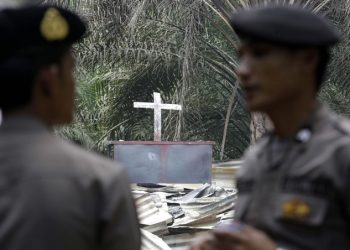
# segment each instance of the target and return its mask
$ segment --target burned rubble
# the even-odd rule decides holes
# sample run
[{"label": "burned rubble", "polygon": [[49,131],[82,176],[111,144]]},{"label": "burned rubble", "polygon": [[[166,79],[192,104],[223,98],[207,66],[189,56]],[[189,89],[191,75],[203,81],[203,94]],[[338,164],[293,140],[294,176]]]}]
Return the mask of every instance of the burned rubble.
[{"label": "burned rubble", "polygon": [[179,250],[187,248],[194,235],[211,229],[226,220],[232,219],[234,214],[233,209],[237,191],[233,188],[221,187],[205,183],[207,184],[182,185],[178,184],[174,185],[166,184],[162,185],[158,184],[139,184],[132,187],[139,216],[143,238],[143,250],[172,249]]}]

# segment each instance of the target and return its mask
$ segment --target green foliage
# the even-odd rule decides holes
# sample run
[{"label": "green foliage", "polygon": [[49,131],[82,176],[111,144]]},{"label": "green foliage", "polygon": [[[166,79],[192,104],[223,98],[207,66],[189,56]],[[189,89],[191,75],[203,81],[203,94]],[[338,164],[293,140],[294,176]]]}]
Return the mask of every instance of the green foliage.
[{"label": "green foliage", "polygon": [[[81,13],[88,21],[90,33],[83,43],[74,49],[79,62],[77,73],[79,85],[78,89],[76,122],[69,128],[59,131],[62,135],[102,152],[107,152],[106,143],[111,140],[153,140],[153,110],[133,109],[133,101],[153,101],[152,93],[156,91],[160,92],[165,103],[178,103],[183,105],[183,112],[171,111],[163,111],[163,140],[212,140],[216,142],[215,157],[219,154],[229,97],[236,83],[236,79],[233,70],[235,62],[230,44],[232,44],[235,36],[217,13],[213,12],[212,5],[201,1],[173,1],[169,0],[155,1],[63,1],[56,1]],[[235,102],[235,108],[232,112],[232,120],[229,125],[227,158],[238,158],[249,144],[249,114],[245,111],[243,98],[239,97]]]},{"label": "green foliage", "polygon": [[333,110],[337,113],[346,117],[350,118],[350,96],[348,87],[344,87],[344,84],[330,83],[329,81],[321,90],[319,96],[319,97],[323,102],[328,104],[329,108]]},{"label": "green foliage", "polygon": [[[248,0],[180,0],[47,0],[43,2],[52,2],[67,6],[84,16],[89,26],[89,33],[82,44],[74,48],[79,63],[77,70],[78,88],[76,120],[71,126],[60,131],[62,135],[95,150],[107,153],[109,140],[153,140],[153,111],[133,108],[133,101],[153,101],[152,93],[156,91],[160,92],[164,103],[177,103],[183,105],[183,112],[164,111],[162,140],[211,140],[216,142],[214,149],[214,157],[218,160],[223,136],[226,113],[230,111],[224,158],[239,158],[250,142],[250,116],[246,109],[242,92],[238,86],[234,70],[237,65],[236,48],[239,42],[227,22],[227,14],[243,7],[270,2],[278,2],[288,4],[298,4],[329,15],[337,25],[346,30],[349,26],[345,17],[348,10],[347,1],[311,0],[268,1]],[[347,81],[345,53],[341,50],[335,52],[336,58],[329,75],[330,82]],[[346,94],[322,95],[321,99],[342,98],[338,105],[346,105]],[[229,100],[237,87],[232,110],[228,110]],[[338,85],[331,85],[329,91],[336,91]],[[339,112],[348,112],[343,107]],[[329,99],[333,104],[337,101]]]}]

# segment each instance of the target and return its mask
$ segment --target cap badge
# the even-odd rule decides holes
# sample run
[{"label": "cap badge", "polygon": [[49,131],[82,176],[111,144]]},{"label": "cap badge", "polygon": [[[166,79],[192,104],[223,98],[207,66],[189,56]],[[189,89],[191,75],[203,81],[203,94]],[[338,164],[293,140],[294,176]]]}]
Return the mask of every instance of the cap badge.
[{"label": "cap badge", "polygon": [[297,220],[302,221],[306,219],[310,214],[311,213],[311,209],[310,205],[305,202],[298,199],[293,199],[289,201],[284,202],[282,206],[282,211],[283,215],[285,218]]},{"label": "cap badge", "polygon": [[40,29],[42,35],[46,40],[51,41],[63,40],[64,39],[68,36],[69,32],[69,26],[67,21],[66,20],[60,13],[57,9],[53,8],[49,8],[46,12],[41,22]]}]

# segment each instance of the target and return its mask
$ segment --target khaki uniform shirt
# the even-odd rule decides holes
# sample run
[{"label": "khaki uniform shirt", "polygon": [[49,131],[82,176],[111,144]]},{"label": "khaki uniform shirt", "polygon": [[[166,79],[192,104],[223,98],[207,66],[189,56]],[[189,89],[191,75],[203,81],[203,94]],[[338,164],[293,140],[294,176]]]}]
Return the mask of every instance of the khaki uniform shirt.
[{"label": "khaki uniform shirt", "polygon": [[282,140],[278,139],[271,133],[263,137],[257,144],[247,151],[244,163],[237,175],[237,186],[239,194],[236,206],[235,218],[262,230],[275,240],[279,246],[289,249],[341,250],[350,249],[350,122],[333,114],[325,107],[319,106],[309,121],[294,137]]},{"label": "khaki uniform shirt", "polygon": [[38,121],[29,117],[14,117],[4,121],[0,128],[0,249],[5,250],[129,250],[140,250],[140,234],[137,217],[126,174],[116,163],[84,151],[78,147],[56,137]]}]

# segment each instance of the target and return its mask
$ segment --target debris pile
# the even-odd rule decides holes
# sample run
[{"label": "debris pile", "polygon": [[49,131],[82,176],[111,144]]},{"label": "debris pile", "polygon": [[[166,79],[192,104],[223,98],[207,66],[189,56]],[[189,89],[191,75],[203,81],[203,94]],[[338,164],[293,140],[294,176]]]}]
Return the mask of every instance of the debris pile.
[{"label": "debris pile", "polygon": [[233,209],[236,196],[236,190],[232,188],[224,188],[208,184],[200,185],[175,185],[143,184],[139,184],[132,187],[135,199],[142,231],[143,241],[143,250],[186,249],[196,233],[206,231],[213,228],[222,221],[233,218]]}]

